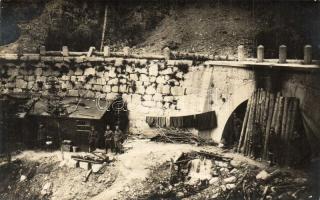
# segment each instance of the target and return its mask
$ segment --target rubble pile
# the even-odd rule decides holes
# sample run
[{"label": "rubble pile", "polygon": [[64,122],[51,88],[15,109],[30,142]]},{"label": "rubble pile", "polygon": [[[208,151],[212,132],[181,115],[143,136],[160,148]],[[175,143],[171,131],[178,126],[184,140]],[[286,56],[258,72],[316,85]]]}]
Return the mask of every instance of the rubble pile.
[{"label": "rubble pile", "polygon": [[[261,169],[243,162],[208,152],[203,151],[195,152],[184,153],[177,159],[163,165],[152,172],[153,176],[148,179],[147,183],[152,189],[133,193],[129,199],[181,199],[185,198],[190,199],[272,199],[311,199],[310,185],[306,175],[302,173],[297,173],[287,170],[281,170],[274,168]],[[162,179],[156,178],[161,174]]]},{"label": "rubble pile", "polygon": [[112,166],[104,168],[98,173],[94,173],[93,170],[90,176],[86,177],[88,172],[80,167],[75,168],[66,165],[62,165],[62,162],[55,156],[46,156],[48,157],[38,159],[35,161],[31,161],[27,159],[22,160],[18,159],[14,161],[9,165],[0,166],[0,199],[23,199],[27,200],[42,199],[42,200],[49,199],[89,199],[105,190],[113,184],[117,177],[117,170]]},{"label": "rubble pile", "polygon": [[158,130],[158,134],[152,138],[151,137],[151,141],[163,142],[168,143],[178,143],[193,144],[197,144],[199,145],[204,144],[207,142],[205,140],[197,136],[192,133],[187,129],[169,128],[163,128]]}]

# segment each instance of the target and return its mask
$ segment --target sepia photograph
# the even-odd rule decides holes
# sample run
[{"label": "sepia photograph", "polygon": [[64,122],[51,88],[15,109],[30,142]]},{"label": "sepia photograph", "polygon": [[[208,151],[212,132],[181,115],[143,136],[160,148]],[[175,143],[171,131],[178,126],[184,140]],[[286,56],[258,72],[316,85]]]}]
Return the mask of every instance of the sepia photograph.
[{"label": "sepia photograph", "polygon": [[320,200],[320,0],[0,0],[0,200]]}]

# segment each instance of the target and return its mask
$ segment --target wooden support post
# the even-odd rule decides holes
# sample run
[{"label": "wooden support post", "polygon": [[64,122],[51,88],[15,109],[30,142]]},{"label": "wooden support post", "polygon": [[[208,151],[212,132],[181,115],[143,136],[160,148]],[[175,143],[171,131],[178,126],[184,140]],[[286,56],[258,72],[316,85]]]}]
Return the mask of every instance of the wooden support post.
[{"label": "wooden support post", "polygon": [[68,46],[63,46],[62,49],[62,55],[66,57],[67,56],[69,56],[69,53]]},{"label": "wooden support post", "polygon": [[281,45],[279,48],[279,63],[286,63],[287,53],[287,47],[285,45]]},{"label": "wooden support post", "polygon": [[268,147],[270,135],[270,130],[273,117],[275,102],[275,98],[273,93],[270,93],[269,98],[269,107],[267,119],[266,126],[265,137],[264,146],[264,150],[263,157],[266,161],[268,158],[269,147]]},{"label": "wooden support post", "polygon": [[104,14],[104,19],[102,33],[101,40],[100,51],[102,51],[104,43],[106,31],[107,20],[108,10],[108,6],[106,2]]},{"label": "wooden support post", "polygon": [[310,45],[305,45],[304,50],[304,63],[302,64],[311,64],[312,62],[312,46]]},{"label": "wooden support post", "polygon": [[104,46],[103,51],[103,56],[106,57],[110,57],[110,47],[108,46]]},{"label": "wooden support post", "polygon": [[163,53],[165,58],[165,60],[170,60],[171,54],[171,52],[169,48],[167,47],[163,49]]},{"label": "wooden support post", "polygon": [[263,62],[264,60],[264,46],[263,45],[259,45],[257,49],[257,62]]},{"label": "wooden support post", "polygon": [[239,45],[238,48],[238,61],[244,61],[245,59],[245,50],[243,45]]},{"label": "wooden support post", "polygon": [[45,55],[46,53],[46,47],[42,45],[41,47],[40,45],[39,52],[40,50],[40,55]]},{"label": "wooden support post", "polygon": [[241,152],[241,149],[243,146],[245,134],[248,122],[249,113],[251,105],[252,98],[250,98],[247,103],[247,104],[244,120],[242,126],[239,142],[237,151],[240,152]]}]

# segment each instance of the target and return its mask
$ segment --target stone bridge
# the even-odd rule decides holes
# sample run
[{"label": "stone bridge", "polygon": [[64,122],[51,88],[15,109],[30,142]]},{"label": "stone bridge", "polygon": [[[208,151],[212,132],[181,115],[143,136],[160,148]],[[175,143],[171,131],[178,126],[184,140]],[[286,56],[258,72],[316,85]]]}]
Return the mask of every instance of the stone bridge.
[{"label": "stone bridge", "polygon": [[263,49],[258,51],[258,59],[245,59],[240,50],[237,59],[230,56],[217,56],[171,52],[166,48],[163,55],[135,55],[126,47],[123,52],[110,52],[109,48],[105,47],[104,52],[96,52],[93,47],[87,52],[70,52],[67,47],[63,47],[62,51],[47,51],[42,47],[39,54],[5,54],[0,56],[1,94],[21,92],[46,94],[48,88],[45,80],[51,76],[57,77],[60,83],[61,90],[68,96],[78,96],[86,98],[99,98],[114,99],[119,93],[127,103],[129,112],[130,128],[132,132],[147,133],[153,130],[146,124],[146,116],[153,116],[166,117],[192,115],[209,111],[216,111],[217,127],[211,130],[197,132],[200,136],[220,142],[225,125],[232,113],[239,105],[248,100],[254,91],[258,88],[262,88],[276,92],[280,92],[285,96],[299,98],[303,122],[308,138],[314,148],[320,143],[320,68],[316,61],[312,61],[307,50],[304,61],[296,60],[288,60],[280,55],[281,59],[263,59]]}]

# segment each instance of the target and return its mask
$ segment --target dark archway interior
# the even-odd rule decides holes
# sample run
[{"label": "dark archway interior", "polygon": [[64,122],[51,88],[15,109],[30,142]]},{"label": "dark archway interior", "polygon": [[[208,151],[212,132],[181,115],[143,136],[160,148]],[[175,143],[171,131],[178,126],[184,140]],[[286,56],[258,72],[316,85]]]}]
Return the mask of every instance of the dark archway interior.
[{"label": "dark archway interior", "polygon": [[231,146],[238,142],[240,135],[243,121],[245,114],[248,101],[249,100],[247,100],[238,105],[237,107],[232,113],[228,119],[223,131],[221,143],[222,143],[226,146]]}]

